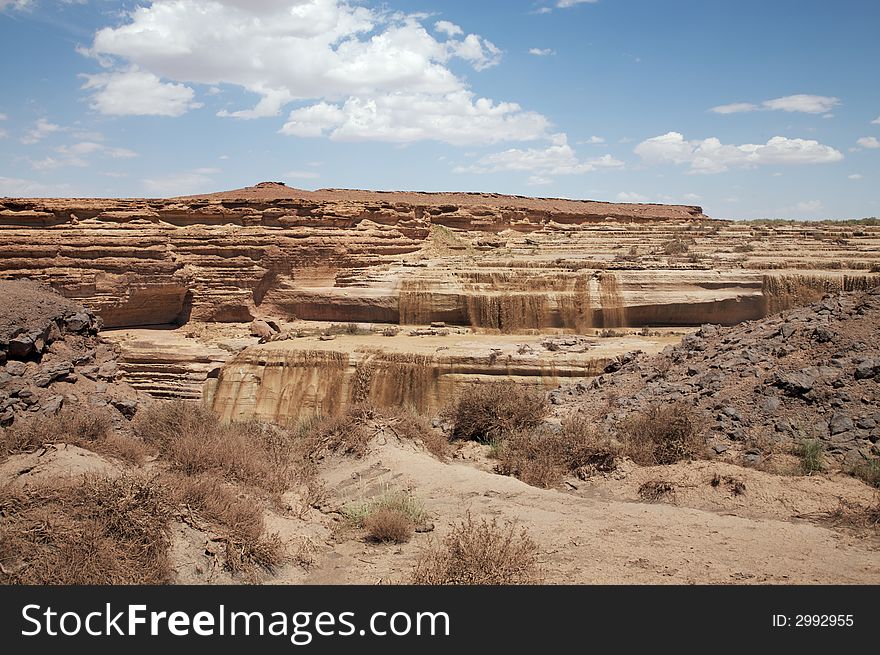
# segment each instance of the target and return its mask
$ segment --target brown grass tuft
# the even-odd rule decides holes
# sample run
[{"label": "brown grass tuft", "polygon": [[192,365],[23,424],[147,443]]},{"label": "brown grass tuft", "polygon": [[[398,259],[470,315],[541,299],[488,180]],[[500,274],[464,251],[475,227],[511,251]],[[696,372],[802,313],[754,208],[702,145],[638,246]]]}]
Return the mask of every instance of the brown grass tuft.
[{"label": "brown grass tuft", "polygon": [[411,518],[401,511],[389,508],[382,508],[366,517],[364,525],[369,540],[381,543],[393,543],[400,544],[409,541],[413,534],[415,527]]},{"label": "brown grass tuft", "polygon": [[464,521],[456,525],[440,545],[429,548],[422,556],[416,566],[411,579],[413,584],[424,585],[501,585],[532,584],[541,580],[537,559],[538,548],[525,529],[519,530],[513,522],[499,525],[495,519],[490,522],[483,519],[478,523],[468,514]]},{"label": "brown grass tuft", "polygon": [[20,489],[7,486],[0,489],[0,583],[9,584],[61,585],[82,584],[162,584],[171,581],[171,569],[167,554],[170,546],[169,511],[162,490],[153,484],[127,477],[114,478],[87,477],[78,485],[52,483]]},{"label": "brown grass tuft", "polygon": [[639,464],[646,466],[672,464],[680,461],[694,458],[702,454],[705,447],[704,430],[704,422],[695,408],[684,403],[656,404],[629,415],[621,422],[620,429],[624,438],[624,447],[626,454]]},{"label": "brown grass tuft", "polygon": [[453,424],[453,436],[463,439],[476,440],[486,443],[501,439],[518,431],[532,429],[538,426],[547,414],[549,409],[546,395],[543,390],[511,382],[477,383],[454,402],[443,410],[442,415]]}]

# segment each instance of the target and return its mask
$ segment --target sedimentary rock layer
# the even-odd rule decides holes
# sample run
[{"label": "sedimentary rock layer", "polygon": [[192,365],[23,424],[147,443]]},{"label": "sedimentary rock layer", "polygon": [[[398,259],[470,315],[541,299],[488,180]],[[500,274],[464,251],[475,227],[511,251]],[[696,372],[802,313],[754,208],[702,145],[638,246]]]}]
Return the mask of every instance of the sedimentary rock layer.
[{"label": "sedimentary rock layer", "polygon": [[760,316],[823,290],[874,284],[880,252],[880,227],[777,225],[756,226],[709,220],[694,206],[632,205],[477,194],[378,193],[332,190],[305,192],[269,182],[255,187],[207,196],[158,200],[0,199],[0,278],[36,278],[97,312],[108,328],[202,321],[243,322],[262,315],[288,319],[401,323],[446,322],[508,332],[549,328],[585,329],[651,325],[697,325],[707,322],[730,324]]}]

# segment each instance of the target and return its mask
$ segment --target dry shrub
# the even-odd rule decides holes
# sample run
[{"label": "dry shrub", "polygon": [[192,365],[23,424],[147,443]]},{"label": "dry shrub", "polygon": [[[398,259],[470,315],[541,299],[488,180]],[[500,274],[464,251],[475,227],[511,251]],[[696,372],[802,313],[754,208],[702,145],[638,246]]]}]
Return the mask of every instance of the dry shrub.
[{"label": "dry shrub", "polygon": [[410,517],[400,511],[389,508],[383,508],[367,516],[364,522],[364,527],[370,540],[381,543],[393,543],[400,544],[409,541],[413,534],[415,527]]},{"label": "dry shrub", "polygon": [[456,525],[442,543],[427,549],[418,562],[412,576],[412,583],[420,585],[499,585],[532,584],[541,580],[538,565],[538,548],[525,529],[517,530],[516,524],[508,522],[500,526],[494,518],[490,522],[482,518],[478,524],[468,513],[464,521]]},{"label": "dry shrub", "polygon": [[362,457],[366,454],[369,443],[376,432],[375,420],[381,415],[375,408],[367,404],[355,404],[348,407],[342,415],[315,419],[308,427],[304,435],[303,448],[311,459],[318,459],[329,453],[335,453]]},{"label": "dry shrub", "polygon": [[78,446],[100,454],[112,456],[135,465],[142,464],[150,451],[142,441],[114,432],[111,416],[106,409],[94,408],[68,407],[56,416],[31,416],[19,420],[0,437],[0,454],[10,454],[34,452],[48,444],[55,443],[66,443]]},{"label": "dry shrub", "polygon": [[284,549],[278,534],[266,535],[262,508],[255,500],[236,494],[218,475],[205,474],[196,476],[168,476],[173,499],[186,510],[183,518],[192,522],[196,516],[210,523],[219,535],[215,539],[224,545],[224,566],[231,572],[252,572],[257,567],[271,572],[284,561]]},{"label": "dry shrub", "polygon": [[619,428],[624,438],[625,453],[638,464],[646,466],[671,464],[701,455],[705,446],[704,431],[704,421],[693,407],[684,403],[656,404],[631,414],[622,420]]},{"label": "dry shrub", "polygon": [[3,436],[2,449],[7,454],[34,452],[47,444],[56,443],[67,443],[77,445],[84,445],[105,440],[112,430],[112,422],[108,412],[104,409],[71,407],[65,409],[57,415],[48,416],[40,415],[27,417],[17,421],[12,427],[8,428]]},{"label": "dry shrub", "polygon": [[667,255],[678,255],[687,253],[689,250],[689,246],[687,242],[681,239],[676,239],[666,242],[663,246],[663,252]]},{"label": "dry shrub", "polygon": [[642,484],[638,490],[638,494],[641,499],[648,502],[658,502],[662,500],[667,499],[674,501],[675,497],[675,488],[674,484],[660,480],[649,480]]},{"label": "dry shrub", "polygon": [[348,506],[343,510],[343,514],[349,522],[358,527],[364,527],[369,517],[386,510],[396,513],[404,517],[415,527],[425,523],[427,516],[421,501],[405,490],[386,490],[381,495],[364,502]]},{"label": "dry shrub", "polygon": [[547,414],[549,409],[546,395],[543,390],[512,382],[477,383],[442,412],[443,417],[452,423],[454,436],[463,439],[477,440],[486,443],[501,439],[515,432],[536,428]]},{"label": "dry shrub", "polygon": [[280,493],[288,489],[297,477],[297,471],[292,460],[296,449],[294,437],[291,432],[258,421],[224,424],[208,409],[198,404],[182,401],[172,401],[153,404],[140,410],[132,423],[135,433],[147,443],[157,447],[162,457],[170,461],[175,469],[188,475],[196,475],[209,472],[217,473],[229,480],[251,485],[270,493]]},{"label": "dry shrub", "polygon": [[512,475],[533,486],[549,488],[557,486],[566,475],[574,474],[584,480],[597,472],[607,472],[616,469],[620,449],[606,437],[599,437],[591,423],[581,417],[574,416],[564,420],[559,431],[544,429],[517,432],[503,440],[496,449],[499,461],[495,471],[505,475]]},{"label": "dry shrub", "polygon": [[716,473],[713,477],[710,483],[713,488],[718,488],[723,485],[728,489],[733,496],[739,496],[746,493],[746,486],[744,481],[736,477],[725,475],[723,476]]},{"label": "dry shrub", "polygon": [[78,484],[51,483],[21,489],[7,486],[0,489],[0,582],[7,584],[64,585],[79,584],[161,584],[171,581],[171,569],[167,555],[170,544],[168,505],[161,488],[133,478],[86,477]]},{"label": "dry shrub", "polygon": [[874,505],[866,506],[841,499],[837,508],[818,517],[828,523],[831,527],[845,531],[854,532],[858,534],[863,533],[876,536],[880,528],[880,499],[875,498]]},{"label": "dry shrub", "polygon": [[408,408],[394,414],[388,414],[388,424],[399,438],[420,443],[433,455],[443,462],[446,458],[449,442],[447,438],[441,431],[433,429],[427,419],[412,409]]}]

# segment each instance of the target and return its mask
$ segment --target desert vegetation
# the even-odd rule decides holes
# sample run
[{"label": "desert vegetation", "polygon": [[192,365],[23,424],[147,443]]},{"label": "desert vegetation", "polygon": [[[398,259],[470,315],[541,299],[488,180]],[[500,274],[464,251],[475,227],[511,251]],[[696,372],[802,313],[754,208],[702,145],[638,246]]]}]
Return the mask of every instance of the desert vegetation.
[{"label": "desert vegetation", "polygon": [[540,582],[541,576],[538,560],[538,547],[526,530],[511,522],[499,523],[496,519],[476,521],[469,513],[463,521],[455,525],[442,542],[428,547],[420,558],[411,577],[411,583],[419,585],[498,585],[531,584]]}]

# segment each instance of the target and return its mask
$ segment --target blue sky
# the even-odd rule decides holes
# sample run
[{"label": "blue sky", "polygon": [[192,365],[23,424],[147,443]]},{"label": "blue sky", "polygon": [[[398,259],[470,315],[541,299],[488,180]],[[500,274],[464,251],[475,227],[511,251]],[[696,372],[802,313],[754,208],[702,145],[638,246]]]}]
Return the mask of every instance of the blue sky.
[{"label": "blue sky", "polygon": [[620,201],[697,203],[718,218],[854,218],[880,215],[880,38],[880,3],[873,0],[481,0],[361,0],[177,0],[114,2],[107,0],[0,0],[0,196],[165,196],[222,190],[274,179],[299,187],[479,191]]}]

